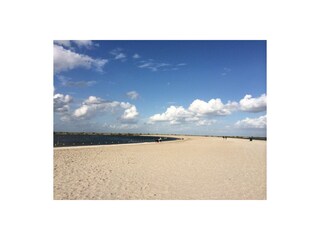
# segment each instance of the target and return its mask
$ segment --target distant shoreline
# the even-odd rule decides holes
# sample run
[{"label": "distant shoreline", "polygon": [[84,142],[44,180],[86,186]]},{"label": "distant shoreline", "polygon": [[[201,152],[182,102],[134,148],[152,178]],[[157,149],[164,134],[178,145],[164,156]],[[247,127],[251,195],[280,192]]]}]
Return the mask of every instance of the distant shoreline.
[{"label": "distant shoreline", "polygon": [[77,133],[54,133],[54,147],[71,147],[80,146],[111,145],[134,144],[140,143],[161,142],[180,140],[180,138],[169,136],[140,135],[116,134],[118,135],[112,134],[113,135],[107,134],[99,134],[85,133],[81,134]]},{"label": "distant shoreline", "polygon": [[89,132],[54,132],[54,136],[55,134],[60,135],[96,135],[115,136],[171,136],[169,137],[174,136],[181,137],[185,136],[196,137],[222,137],[233,138],[244,139],[248,139],[252,138],[254,140],[262,140],[267,141],[267,137],[251,136],[237,136],[217,135],[201,135],[181,134],[172,134],[164,133],[165,134],[158,133],[109,133]]}]

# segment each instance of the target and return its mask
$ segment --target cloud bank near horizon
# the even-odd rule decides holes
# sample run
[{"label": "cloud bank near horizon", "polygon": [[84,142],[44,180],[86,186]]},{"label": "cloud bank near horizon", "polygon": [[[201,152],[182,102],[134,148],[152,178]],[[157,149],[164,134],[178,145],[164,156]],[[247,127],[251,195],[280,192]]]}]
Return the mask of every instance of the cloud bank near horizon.
[{"label": "cloud bank near horizon", "polygon": [[[183,106],[172,106],[168,107],[166,111],[162,113],[155,114],[149,118],[149,123],[153,124],[157,122],[167,122],[170,124],[180,124],[186,122],[194,122],[198,125],[204,125],[202,123],[206,122],[206,125],[211,125],[216,121],[209,121],[210,118],[217,116],[226,116],[231,114],[236,111],[253,112],[253,113],[264,112],[266,109],[266,95],[262,94],[261,96],[256,98],[252,98],[252,96],[247,94],[239,102],[229,101],[225,104],[219,98],[215,99],[212,99],[207,102],[197,99],[192,102],[186,110]],[[243,126],[245,124],[239,124]]]}]

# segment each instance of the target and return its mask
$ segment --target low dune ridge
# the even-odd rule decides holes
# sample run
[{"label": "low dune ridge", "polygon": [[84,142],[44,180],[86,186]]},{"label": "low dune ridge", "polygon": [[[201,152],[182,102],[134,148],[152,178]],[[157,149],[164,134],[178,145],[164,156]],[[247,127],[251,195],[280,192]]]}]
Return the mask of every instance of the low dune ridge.
[{"label": "low dune ridge", "polygon": [[134,199],[149,200],[239,200],[243,199],[260,200],[266,199],[266,141],[251,141],[244,139],[210,137],[182,136],[182,140],[169,142],[138,144],[112,145],[89,147],[54,148],[54,199],[59,200],[67,199],[74,200],[109,200],[116,199],[129,200]]}]

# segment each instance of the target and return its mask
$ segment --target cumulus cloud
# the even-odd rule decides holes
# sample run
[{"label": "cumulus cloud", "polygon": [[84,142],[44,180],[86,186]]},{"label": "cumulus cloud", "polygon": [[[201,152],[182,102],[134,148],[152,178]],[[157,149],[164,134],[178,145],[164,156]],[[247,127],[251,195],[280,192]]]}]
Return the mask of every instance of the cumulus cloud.
[{"label": "cumulus cloud", "polygon": [[186,109],[181,106],[177,107],[171,105],[165,112],[161,114],[156,114],[150,117],[149,119],[151,123],[156,122],[168,122],[171,124],[177,124],[183,122],[195,122],[197,126],[211,125],[216,121],[207,119],[208,117],[215,116],[223,116],[231,114],[231,112],[237,108],[237,102],[229,102],[224,105],[220,99],[211,99],[208,103],[202,100],[196,99],[190,105],[188,109]]},{"label": "cumulus cloud", "polygon": [[88,114],[89,109],[88,105],[82,105],[82,106],[74,111],[74,116],[78,118],[81,117],[82,117]]},{"label": "cumulus cloud", "polygon": [[248,112],[261,112],[266,110],[266,108],[267,102],[266,104],[267,98],[265,94],[262,94],[260,97],[256,98],[254,98],[250,95],[245,95],[245,97],[244,98],[240,100],[239,105],[240,103],[240,110]]},{"label": "cumulus cloud", "polygon": [[84,101],[84,104],[90,105],[95,104],[99,104],[103,102],[103,99],[93,96],[89,96],[89,98]]},{"label": "cumulus cloud", "polygon": [[[231,114],[232,112],[240,110],[245,111],[256,112],[261,111],[266,108],[266,98],[265,93],[258,98],[252,98],[251,95],[246,95],[239,103],[234,101],[228,101],[227,103],[223,103],[220,98],[212,99],[207,102],[199,99],[194,100],[186,110],[183,106],[175,107],[177,106],[170,106],[164,113],[152,115],[149,119],[149,123],[162,122],[168,122],[171,124],[175,124],[185,122],[194,122],[198,126],[207,126],[212,125],[216,121],[208,118],[216,116],[226,116]],[[241,126],[246,122],[242,122],[237,125]]]},{"label": "cumulus cloud", "polygon": [[266,115],[262,116],[258,117],[260,118],[246,118],[242,120],[236,122],[235,125],[236,127],[241,128],[252,129],[262,128],[266,128],[266,123],[267,119]]},{"label": "cumulus cloud", "polygon": [[133,100],[136,100],[139,96],[139,94],[135,91],[131,91],[126,93],[127,97],[128,97]]},{"label": "cumulus cloud", "polygon": [[77,119],[85,119],[90,118],[94,116],[99,113],[106,112],[113,113],[121,111],[125,110],[124,111],[120,118],[121,122],[125,122],[130,123],[136,121],[138,116],[138,112],[135,106],[127,102],[109,101],[107,101],[95,96],[91,96],[85,100],[79,108],[75,109],[73,113],[73,117]]},{"label": "cumulus cloud", "polygon": [[124,122],[128,123],[131,122],[136,122],[137,120],[137,118],[139,114],[135,106],[133,104],[130,108],[126,109],[121,117],[121,121]]},{"label": "cumulus cloud", "polygon": [[196,117],[189,111],[185,109],[181,106],[175,107],[177,106],[170,106],[164,113],[160,114],[156,114],[152,116],[149,118],[151,122],[170,122],[170,124],[176,124],[187,121],[191,121],[198,120],[193,118]]},{"label": "cumulus cloud", "polygon": [[207,102],[197,99],[192,102],[188,109],[192,112],[196,114],[197,116],[210,115],[217,115],[222,116],[231,114],[232,110],[236,109],[238,104],[235,102],[229,102],[226,105],[222,103],[221,99],[217,98],[218,99],[211,99],[211,100]]},{"label": "cumulus cloud", "polygon": [[54,112],[63,113],[68,112],[70,108],[69,105],[72,101],[72,97],[69,95],[58,94],[60,93],[56,94],[55,93],[53,100],[54,98]]},{"label": "cumulus cloud", "polygon": [[210,101],[206,102],[202,100],[197,99],[193,101],[190,105],[188,109],[186,109],[181,106],[177,107],[171,105],[165,112],[161,114],[155,114],[149,118],[150,122],[168,122],[171,124],[175,124],[183,122],[196,122],[196,125],[201,126],[214,124],[213,120],[206,119],[211,116],[223,116],[231,114],[231,112],[237,109],[238,104],[235,102],[228,102],[227,104],[223,104],[219,98],[216,99],[211,99]]},{"label": "cumulus cloud", "polygon": [[84,68],[89,69],[93,68],[97,70],[98,71],[102,71],[102,70],[104,66],[108,61],[107,59],[94,59],[89,56],[83,54],[79,54],[63,47],[62,46],[54,45],[54,72],[57,73],[70,70],[77,68]]},{"label": "cumulus cloud", "polygon": [[118,102],[105,102],[101,99],[94,96],[90,96],[89,98],[84,101],[80,107],[75,110],[73,115],[77,118],[84,118],[93,116],[96,112],[103,111],[119,106],[120,103]]}]

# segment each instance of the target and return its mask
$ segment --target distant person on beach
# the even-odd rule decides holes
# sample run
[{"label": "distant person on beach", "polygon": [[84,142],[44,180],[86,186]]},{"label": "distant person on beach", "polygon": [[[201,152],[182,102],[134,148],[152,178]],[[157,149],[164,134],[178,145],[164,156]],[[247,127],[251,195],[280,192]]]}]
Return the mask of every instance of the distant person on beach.
[{"label": "distant person on beach", "polygon": [[250,137],[250,141],[254,140],[252,139],[254,138]]}]

